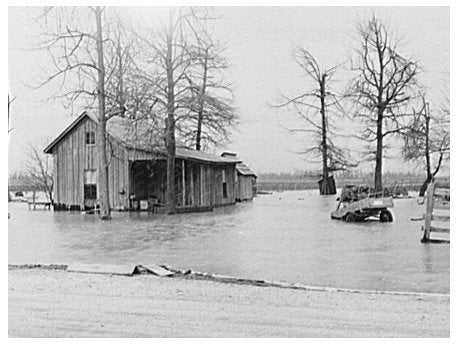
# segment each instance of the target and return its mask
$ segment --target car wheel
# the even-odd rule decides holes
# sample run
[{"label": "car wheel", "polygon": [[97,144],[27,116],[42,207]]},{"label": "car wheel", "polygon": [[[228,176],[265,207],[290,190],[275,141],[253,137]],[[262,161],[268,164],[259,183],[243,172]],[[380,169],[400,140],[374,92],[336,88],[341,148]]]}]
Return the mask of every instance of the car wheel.
[{"label": "car wheel", "polygon": [[380,222],[393,222],[393,217],[390,211],[386,210],[382,210],[380,213]]},{"label": "car wheel", "polygon": [[345,217],[345,219],[344,217],[345,222],[355,222],[357,220],[357,216],[353,213],[348,213]]}]

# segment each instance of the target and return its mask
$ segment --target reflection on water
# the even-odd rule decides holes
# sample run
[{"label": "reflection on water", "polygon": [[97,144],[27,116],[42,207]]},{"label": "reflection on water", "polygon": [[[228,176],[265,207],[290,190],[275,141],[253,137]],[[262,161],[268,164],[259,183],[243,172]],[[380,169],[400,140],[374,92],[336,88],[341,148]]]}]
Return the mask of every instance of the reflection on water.
[{"label": "reflection on water", "polygon": [[172,216],[143,213],[113,213],[113,221],[99,221],[96,216],[65,212],[29,211],[25,204],[9,204],[9,263],[70,263],[74,261],[102,263],[166,264],[173,267],[246,277],[297,282],[313,285],[368,289],[449,293],[449,280],[450,262],[449,245],[425,245],[420,243],[421,222],[412,222],[409,218],[421,215],[423,208],[417,205],[414,199],[396,200],[393,211],[395,219],[393,223],[381,223],[377,221],[362,223],[347,223],[330,219],[330,212],[335,208],[335,196],[320,197],[316,191],[295,191],[260,196],[251,202],[220,208],[210,213],[184,214]]}]

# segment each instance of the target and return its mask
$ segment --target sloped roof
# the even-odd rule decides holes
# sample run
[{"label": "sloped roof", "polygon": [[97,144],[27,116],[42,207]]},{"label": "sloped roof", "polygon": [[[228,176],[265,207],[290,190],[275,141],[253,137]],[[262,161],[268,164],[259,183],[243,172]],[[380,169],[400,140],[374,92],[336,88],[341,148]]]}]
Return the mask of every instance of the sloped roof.
[{"label": "sloped roof", "polygon": [[248,176],[252,176],[257,177],[257,176],[248,166],[243,163],[238,163],[237,162],[236,167],[237,172],[241,174],[242,175]]},{"label": "sloped roof", "polygon": [[158,153],[159,154],[165,151],[163,136],[158,135],[156,134],[160,131],[153,128],[149,128],[144,125],[130,122],[126,119],[121,117],[112,117],[107,123],[107,132],[116,140],[129,148]]},{"label": "sloped roof", "polygon": [[237,153],[225,151],[220,155],[227,159],[237,162],[236,167],[237,172],[242,175],[249,176],[253,176],[257,178],[257,175],[245,164],[237,157]]},{"label": "sloped roof", "polygon": [[55,139],[44,149],[44,153],[48,153],[48,154],[52,153],[53,150],[56,145],[69,133],[84,119],[87,117],[91,117],[86,113],[88,112],[83,112]]},{"label": "sloped roof", "polygon": [[177,147],[176,150],[176,157],[179,158],[195,160],[210,162],[225,163],[237,163],[238,161],[237,160],[229,159],[216,155],[211,154],[196,150],[185,147]]},{"label": "sloped roof", "polygon": [[[117,141],[127,147],[132,149],[141,150],[165,156],[165,152],[164,141],[162,137],[157,135],[155,131],[151,130],[140,125],[135,125],[120,117],[113,117],[107,123],[107,133]],[[176,148],[176,157],[182,159],[200,161],[215,163],[238,163],[240,160],[215,155],[191,149],[178,144]],[[77,126],[86,118],[89,118],[96,123],[98,123],[97,117],[87,112],[84,112],[79,116],[54,140],[44,149],[44,153],[51,153],[56,145]]]}]

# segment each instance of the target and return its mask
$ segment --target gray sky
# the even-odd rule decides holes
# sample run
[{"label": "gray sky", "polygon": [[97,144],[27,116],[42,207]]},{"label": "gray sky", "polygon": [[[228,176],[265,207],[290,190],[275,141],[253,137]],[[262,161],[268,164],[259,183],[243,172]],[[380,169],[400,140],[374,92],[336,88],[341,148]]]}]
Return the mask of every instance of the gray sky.
[{"label": "gray sky", "polygon": [[[386,7],[380,8],[358,7],[220,7],[215,10],[222,16],[216,24],[215,35],[228,43],[227,55],[232,65],[226,77],[234,83],[236,105],[239,110],[241,124],[232,136],[232,143],[225,148],[237,152],[256,172],[287,171],[319,168],[306,162],[293,152],[302,149],[304,138],[287,133],[281,126],[293,127],[301,125],[300,120],[291,113],[274,109],[269,105],[278,101],[280,92],[291,95],[299,93],[306,84],[292,58],[293,45],[300,45],[309,50],[323,66],[330,67],[351,57],[351,47],[355,46],[355,24],[370,18],[373,12],[389,23],[394,31],[405,41],[399,52],[419,61],[424,69],[420,81],[427,86],[429,97],[433,103],[439,104],[448,91],[450,55],[450,30],[449,9],[445,7]],[[21,170],[21,162],[25,159],[28,145],[32,144],[44,146],[64,129],[75,117],[59,103],[46,102],[50,89],[31,90],[25,85],[32,84],[38,70],[49,65],[49,57],[45,52],[27,50],[35,44],[36,27],[31,23],[29,15],[37,9],[10,8],[8,22],[9,90],[10,94],[17,97],[12,107],[9,143],[9,172]],[[132,18],[144,21],[161,16],[165,11],[156,8],[140,9],[131,8],[129,12]],[[401,171],[409,167],[397,157],[385,161],[385,170]],[[357,149],[362,148],[363,143],[346,140],[344,144]],[[350,125],[343,123],[342,130],[348,133]],[[344,72],[336,77],[346,81]],[[390,155],[399,156],[398,152],[393,150]]]}]

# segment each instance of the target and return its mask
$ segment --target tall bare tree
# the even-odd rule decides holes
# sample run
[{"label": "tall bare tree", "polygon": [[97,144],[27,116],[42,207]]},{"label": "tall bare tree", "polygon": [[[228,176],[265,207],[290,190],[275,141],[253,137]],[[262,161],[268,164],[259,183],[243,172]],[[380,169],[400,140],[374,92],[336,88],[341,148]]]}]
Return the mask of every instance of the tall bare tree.
[{"label": "tall bare tree", "polygon": [[424,196],[427,186],[437,174],[445,161],[449,160],[450,156],[450,129],[449,108],[448,106],[437,111],[432,111],[429,104],[426,100],[424,93],[421,97],[421,106],[419,110],[413,109],[413,117],[408,128],[405,132],[403,137],[404,139],[403,154],[406,160],[419,161],[423,161],[426,173],[426,178],[420,190],[420,196]]},{"label": "tall bare tree", "polygon": [[176,152],[175,125],[177,112],[181,111],[184,107],[182,100],[189,89],[186,83],[186,77],[191,61],[187,46],[187,40],[185,36],[183,14],[183,9],[170,9],[167,23],[157,32],[150,31],[147,37],[140,37],[144,47],[145,57],[143,63],[138,64],[138,78],[149,83],[151,88],[156,90],[154,105],[158,113],[163,115],[164,121],[164,141],[167,158],[166,167],[167,174],[166,189],[166,212],[173,215],[176,211],[175,161]]},{"label": "tall bare tree", "polygon": [[[103,16],[105,9],[98,6],[89,8],[69,7],[45,8],[43,15],[39,19],[43,26],[41,38],[41,47],[49,52],[54,66],[54,71],[49,72],[44,81],[40,83],[39,87],[55,82],[60,85],[59,90],[51,98],[63,100],[65,106],[73,107],[82,105],[92,110],[94,103],[97,103],[98,122],[97,131],[97,139],[100,211],[100,219],[111,219],[111,211],[109,201],[107,141],[106,123],[110,118],[125,112],[125,104],[118,101],[123,101],[123,97],[118,95],[119,87],[119,78],[117,83],[112,80],[123,72],[122,58],[126,56],[120,51],[119,40],[113,39],[113,33],[117,28],[111,23],[104,25]],[[110,54],[105,54],[106,50]]]},{"label": "tall bare tree", "polygon": [[196,43],[194,30],[190,27],[202,19],[192,9],[182,8],[170,8],[167,24],[163,26],[161,30],[149,33],[148,37],[141,38],[146,56],[143,62],[138,64],[138,78],[149,83],[149,89],[155,89],[154,100],[151,104],[151,111],[162,116],[164,120],[164,137],[167,162],[166,212],[173,215],[176,211],[175,161],[176,151],[176,141],[177,131],[183,131],[183,126],[177,127],[177,120],[183,120],[189,113],[190,102],[192,98],[192,91],[194,87],[192,80],[192,71],[196,61],[193,47]]},{"label": "tall bare tree", "polygon": [[371,145],[375,143],[375,150],[370,149],[369,153],[375,161],[374,187],[378,191],[382,191],[382,175],[383,153],[386,147],[384,143],[386,138],[390,135],[397,134],[402,130],[407,128],[407,118],[409,114],[404,110],[413,96],[416,84],[416,79],[419,69],[416,62],[402,56],[399,52],[401,42],[394,35],[387,24],[374,16],[366,23],[358,27],[359,41],[359,46],[356,50],[357,56],[356,62],[352,64],[352,70],[357,74],[350,84],[348,95],[354,102],[357,108],[353,118],[364,121],[366,128],[360,137]]},{"label": "tall bare tree", "polygon": [[186,143],[194,145],[196,150],[201,150],[210,145],[220,146],[229,140],[230,129],[236,125],[237,121],[236,111],[232,104],[233,100],[232,85],[225,80],[224,72],[228,69],[228,62],[224,55],[224,49],[223,45],[215,41],[212,35],[212,28],[207,24],[214,19],[205,11],[200,20],[189,25],[194,35],[194,43],[191,51],[193,62],[193,67],[188,79],[191,89],[191,97],[189,101],[189,110],[184,117],[178,119],[177,123],[181,134]]},{"label": "tall bare tree", "polygon": [[332,136],[335,136],[333,118],[339,112],[341,116],[345,113],[336,94],[331,89],[330,85],[338,66],[334,66],[328,69],[322,70],[317,62],[310,52],[300,47],[296,47],[294,54],[294,58],[304,73],[307,80],[313,83],[309,90],[297,96],[291,97],[283,96],[283,101],[277,107],[292,107],[297,114],[304,120],[307,126],[300,128],[288,129],[292,132],[307,133],[313,134],[317,141],[316,144],[300,153],[308,155],[313,159],[321,159],[322,169],[323,187],[320,191],[321,194],[336,194],[335,186],[331,183],[330,172],[344,170],[355,165],[350,162],[343,150],[339,148],[333,143]]},{"label": "tall bare tree", "polygon": [[108,165],[106,143],[107,138],[106,125],[105,81],[105,71],[102,27],[102,10],[100,6],[95,7],[96,33],[97,65],[97,72],[98,76],[97,85],[98,112],[97,141],[97,148],[99,159],[99,175],[100,215],[100,219],[109,219],[111,216],[110,212],[109,195],[108,170]]}]

